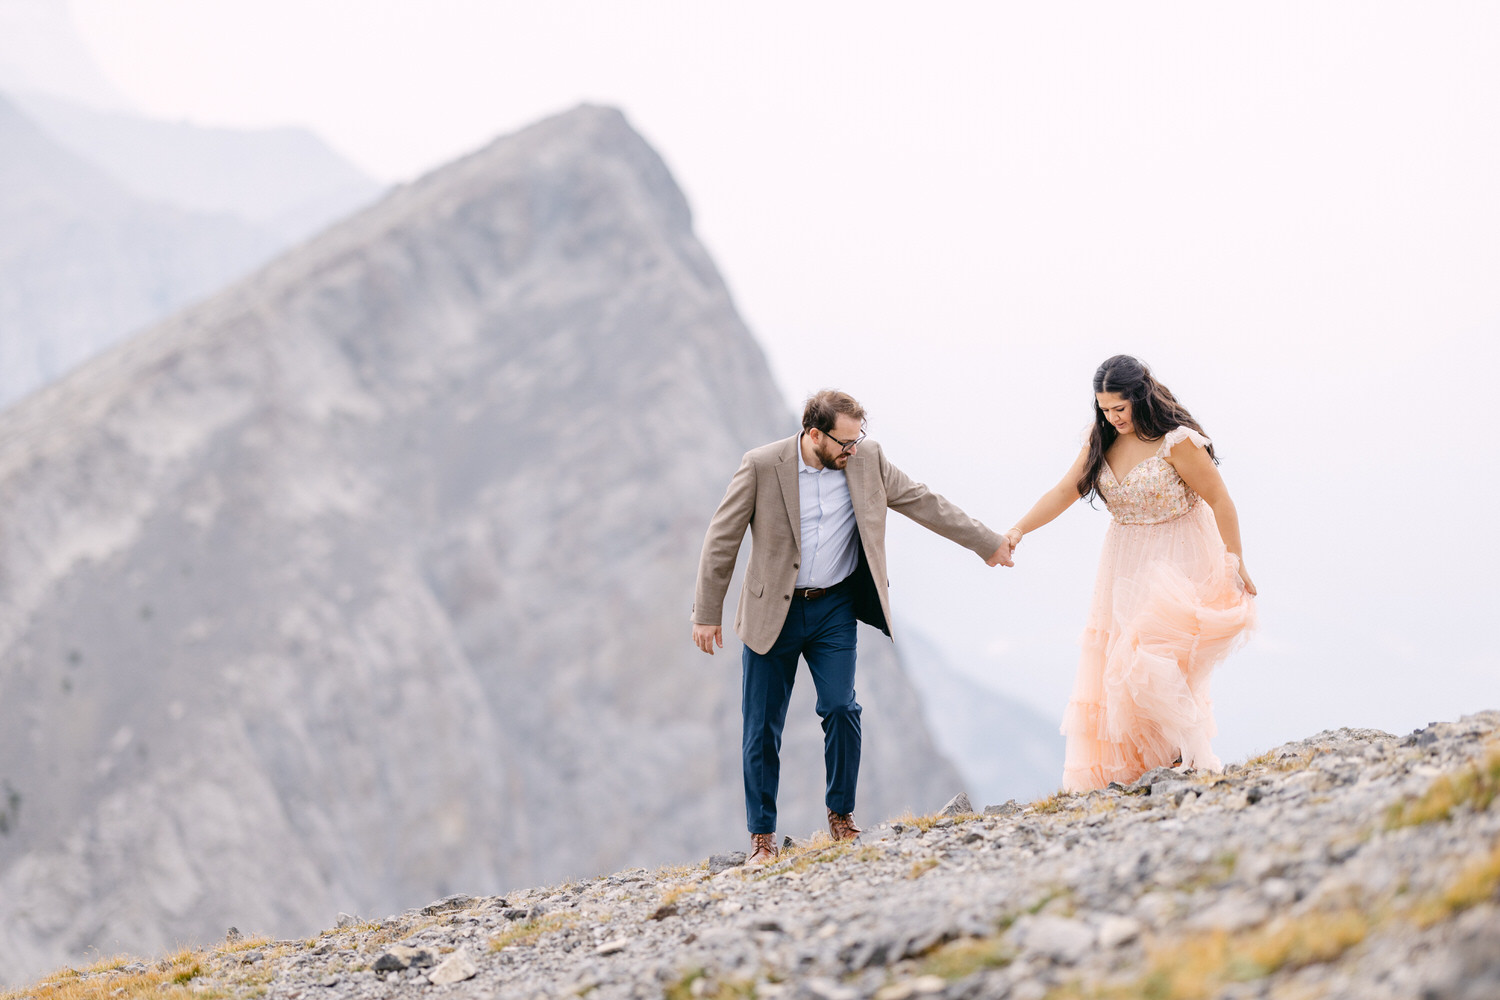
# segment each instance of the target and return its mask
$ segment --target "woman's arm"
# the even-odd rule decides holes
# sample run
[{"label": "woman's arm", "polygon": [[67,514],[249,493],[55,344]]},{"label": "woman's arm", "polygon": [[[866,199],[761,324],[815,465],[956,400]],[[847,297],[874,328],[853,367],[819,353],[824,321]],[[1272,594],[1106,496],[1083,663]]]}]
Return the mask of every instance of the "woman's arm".
[{"label": "woman's arm", "polygon": [[1076,485],[1087,464],[1088,449],[1085,445],[1067,473],[1059,483],[1042,495],[1029,511],[1005,535],[1010,540],[1012,549],[1019,545],[1022,536],[1052,521],[1081,497]]},{"label": "woman's arm", "polygon": [[1237,510],[1220,473],[1205,449],[1197,446],[1189,439],[1185,439],[1171,448],[1169,460],[1186,485],[1201,497],[1213,510],[1220,534],[1227,550],[1238,557],[1240,578],[1247,592],[1254,596],[1257,591],[1245,566]]}]

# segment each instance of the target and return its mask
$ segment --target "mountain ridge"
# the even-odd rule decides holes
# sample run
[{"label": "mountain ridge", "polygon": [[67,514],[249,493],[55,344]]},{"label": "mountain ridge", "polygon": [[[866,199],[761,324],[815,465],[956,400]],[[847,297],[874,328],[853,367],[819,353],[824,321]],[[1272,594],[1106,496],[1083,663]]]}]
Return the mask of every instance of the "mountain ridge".
[{"label": "mountain ridge", "polygon": [[373,200],[382,187],[332,150],[321,138],[306,129],[293,127],[242,129],[203,126],[149,118],[115,110],[104,110],[43,94],[17,94],[11,99],[60,144],[109,173],[114,180],[137,197],[192,212],[236,216],[251,225],[275,235],[281,245],[291,245]]}]

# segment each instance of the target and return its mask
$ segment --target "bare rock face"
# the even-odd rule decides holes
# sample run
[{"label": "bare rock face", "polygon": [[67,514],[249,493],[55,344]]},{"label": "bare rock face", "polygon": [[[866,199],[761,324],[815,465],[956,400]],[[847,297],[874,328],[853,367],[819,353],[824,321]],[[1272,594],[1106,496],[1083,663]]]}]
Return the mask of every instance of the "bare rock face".
[{"label": "bare rock face", "polygon": [[[396,192],[222,294],[117,349],[0,415],[0,967],[14,980],[92,953],[151,952],[220,936],[228,925],[276,935],[308,933],[344,912],[381,915],[455,892],[482,892],[744,847],[736,649],[706,658],[689,643],[688,614],[701,535],[742,451],[796,429],[692,226],[687,204],[660,160],[615,110],[585,107],[533,126]],[[958,776],[932,746],[911,690],[884,638],[865,632],[860,667],[867,742],[859,814],[870,819],[936,808],[958,788]],[[784,751],[783,828],[801,834],[821,824],[821,741],[808,690],[798,690]]]}]

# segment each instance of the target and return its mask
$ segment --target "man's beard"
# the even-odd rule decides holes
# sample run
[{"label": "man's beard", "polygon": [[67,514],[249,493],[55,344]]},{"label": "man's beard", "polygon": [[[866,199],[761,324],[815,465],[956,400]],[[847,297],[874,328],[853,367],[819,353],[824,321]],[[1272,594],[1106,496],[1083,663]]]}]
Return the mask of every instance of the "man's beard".
[{"label": "man's beard", "polygon": [[832,454],[823,453],[819,452],[819,457],[824,467],[832,469],[841,470],[845,467],[850,456],[844,452],[840,451]]}]

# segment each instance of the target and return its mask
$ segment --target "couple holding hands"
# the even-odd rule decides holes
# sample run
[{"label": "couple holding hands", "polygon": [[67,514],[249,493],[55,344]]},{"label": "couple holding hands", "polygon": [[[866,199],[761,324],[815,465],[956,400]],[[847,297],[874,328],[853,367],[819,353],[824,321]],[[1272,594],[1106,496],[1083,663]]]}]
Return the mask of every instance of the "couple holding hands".
[{"label": "couple holding hands", "polygon": [[1095,371],[1093,417],[1088,439],[1066,475],[1005,534],[996,533],[893,465],[876,442],[864,439],[865,411],[846,393],[826,389],[807,399],[799,434],[747,452],[709,526],[700,561],[692,617],[694,643],[710,655],[723,645],[722,608],[746,528],[754,539],[734,624],[742,643],[743,780],[753,865],[777,858],[775,831],[781,735],[799,658],[809,663],[823,729],[829,828],[836,841],[859,836],[853,815],[861,745],[860,712],[854,688],[858,620],[891,634],[884,533],[887,510],[895,510],[996,565],[1008,566],[1024,535],[1051,521],[1080,498],[1101,497],[1111,515],[1073,692],[1061,726],[1067,742],[1062,786],[1073,792],[1133,780],[1151,768],[1178,763],[1212,770],[1222,766],[1209,747],[1214,732],[1209,674],[1254,623],[1254,584],[1244,569],[1237,513],[1216,467],[1213,445],[1184,406],[1137,359],[1119,354]]}]

